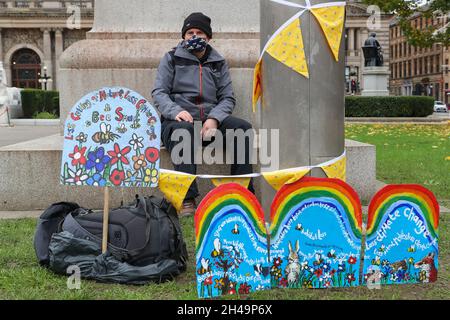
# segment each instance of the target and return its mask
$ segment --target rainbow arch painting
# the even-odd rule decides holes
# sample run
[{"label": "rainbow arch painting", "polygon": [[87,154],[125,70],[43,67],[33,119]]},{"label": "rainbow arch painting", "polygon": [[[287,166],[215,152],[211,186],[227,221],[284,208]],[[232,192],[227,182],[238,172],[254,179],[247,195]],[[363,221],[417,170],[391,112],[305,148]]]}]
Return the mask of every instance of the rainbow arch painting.
[{"label": "rainbow arch painting", "polygon": [[268,276],[267,257],[267,244],[264,213],[257,199],[250,191],[238,184],[230,183],[218,187],[209,193],[200,204],[195,216],[197,289],[199,297],[203,298],[237,294],[248,294],[258,290],[269,289],[271,280]]},{"label": "rainbow arch painting", "polygon": [[[362,207],[357,193],[346,183],[338,179],[327,179],[306,177],[294,183],[284,185],[278,192],[272,202],[269,223],[266,223],[264,212],[255,196],[241,185],[233,183],[223,185],[211,191],[200,204],[195,215],[197,288],[200,299],[237,294],[245,295],[255,291],[276,288],[325,288],[352,287],[379,283],[385,284],[424,283],[436,281],[438,265],[438,241],[439,207],[433,194],[423,187],[416,185],[397,185],[387,186],[377,193],[370,203],[367,224],[363,229]],[[360,280],[360,270],[364,274]]]},{"label": "rainbow arch painting", "polygon": [[361,204],[358,195],[350,186],[341,180],[335,179],[304,178],[295,183],[286,185],[278,192],[272,204],[269,230],[271,241],[270,252],[273,272],[271,280],[272,287],[307,288],[318,288],[349,287],[359,285],[359,269],[361,248],[362,224]]},{"label": "rainbow arch painting", "polygon": [[378,192],[371,201],[369,208],[365,254],[364,273],[364,283],[389,284],[402,284],[435,282],[437,278],[438,260],[438,242],[439,206],[434,195],[424,187],[417,185],[389,185]]}]

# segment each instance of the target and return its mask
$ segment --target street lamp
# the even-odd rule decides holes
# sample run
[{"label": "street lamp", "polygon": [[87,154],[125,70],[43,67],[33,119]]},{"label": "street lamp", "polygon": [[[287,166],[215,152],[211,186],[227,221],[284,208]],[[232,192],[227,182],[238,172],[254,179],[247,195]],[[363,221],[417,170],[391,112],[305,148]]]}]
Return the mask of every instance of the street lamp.
[{"label": "street lamp", "polygon": [[48,67],[44,66],[43,71],[44,71],[44,75],[42,77],[42,74],[39,78],[38,82],[42,84],[43,82],[44,86],[44,90],[47,90],[47,84],[53,81],[51,77],[47,75],[47,68]]}]

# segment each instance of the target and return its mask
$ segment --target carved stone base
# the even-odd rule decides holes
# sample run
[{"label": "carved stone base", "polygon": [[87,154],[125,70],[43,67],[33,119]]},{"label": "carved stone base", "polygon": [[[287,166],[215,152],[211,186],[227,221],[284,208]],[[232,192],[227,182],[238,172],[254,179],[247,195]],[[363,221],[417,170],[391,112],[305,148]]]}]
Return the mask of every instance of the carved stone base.
[{"label": "carved stone base", "polygon": [[362,96],[389,96],[388,85],[389,76],[390,72],[388,67],[364,67],[363,72],[363,87]]}]

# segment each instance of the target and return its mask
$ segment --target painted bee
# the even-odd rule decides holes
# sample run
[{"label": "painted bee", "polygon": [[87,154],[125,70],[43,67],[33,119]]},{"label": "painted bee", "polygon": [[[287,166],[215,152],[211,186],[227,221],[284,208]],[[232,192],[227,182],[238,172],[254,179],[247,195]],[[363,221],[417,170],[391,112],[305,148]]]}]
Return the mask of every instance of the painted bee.
[{"label": "painted bee", "polygon": [[202,258],[201,261],[201,267],[197,272],[199,275],[203,275],[211,271],[209,259]]},{"label": "painted bee", "polygon": [[235,224],[234,229],[233,227],[232,233],[236,235],[239,234],[238,224]]},{"label": "painted bee", "polygon": [[318,254],[315,254],[315,261],[313,263],[314,266],[318,266],[322,264],[324,261],[324,259],[323,259],[321,254],[320,253],[316,253]]},{"label": "painted bee", "polygon": [[384,252],[386,248],[384,244],[382,244],[380,248],[377,250],[380,252]]},{"label": "painted bee", "polygon": [[118,138],[120,138],[120,136],[110,131],[111,129],[111,125],[106,125],[106,123],[101,123],[100,126],[100,131],[95,133],[92,137],[92,140],[97,143],[103,144],[107,144],[113,141]]},{"label": "painted bee", "polygon": [[408,248],[408,252],[414,253],[415,251],[416,253],[416,249],[414,245]]},{"label": "painted bee", "polygon": [[303,230],[303,226],[300,224],[298,224],[295,229],[298,231],[302,231]]},{"label": "painted bee", "polygon": [[335,250],[331,249],[329,253],[327,255],[328,258],[336,258]]},{"label": "painted bee", "polygon": [[127,132],[127,128],[126,128],[124,123],[121,123],[120,127],[117,128],[117,130],[118,132],[123,134]]},{"label": "painted bee", "polygon": [[220,239],[216,238],[214,241],[214,249],[212,253],[211,252],[211,256],[215,258],[216,257],[224,257],[224,253],[221,249],[221,246]]}]

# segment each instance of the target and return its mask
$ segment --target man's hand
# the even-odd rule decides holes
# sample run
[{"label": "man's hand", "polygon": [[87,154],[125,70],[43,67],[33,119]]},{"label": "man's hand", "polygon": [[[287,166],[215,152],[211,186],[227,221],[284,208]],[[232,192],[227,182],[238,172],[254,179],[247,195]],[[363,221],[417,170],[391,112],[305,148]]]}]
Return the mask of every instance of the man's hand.
[{"label": "man's hand", "polygon": [[215,119],[207,119],[203,125],[203,127],[201,131],[201,135],[205,138],[208,138],[214,136],[216,130],[217,130],[219,122]]},{"label": "man's hand", "polygon": [[190,113],[186,111],[182,111],[176,116],[175,120],[179,122],[185,121],[188,122],[192,123],[194,122],[193,118]]}]

